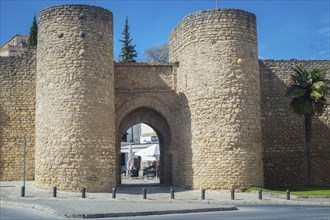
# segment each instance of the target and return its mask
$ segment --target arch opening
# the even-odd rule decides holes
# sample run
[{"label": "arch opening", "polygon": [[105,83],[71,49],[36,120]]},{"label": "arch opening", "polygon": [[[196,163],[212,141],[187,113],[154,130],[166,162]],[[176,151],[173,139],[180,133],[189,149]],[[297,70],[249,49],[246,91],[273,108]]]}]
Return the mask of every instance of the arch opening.
[{"label": "arch opening", "polygon": [[[120,123],[118,128],[117,139],[117,168],[118,172],[117,181],[117,185],[124,184],[121,180],[121,176],[123,173],[123,160],[126,160],[124,168],[128,169],[127,168],[127,155],[132,155],[129,153],[123,157],[121,150],[123,145],[122,144],[122,138],[126,135],[126,140],[132,141],[130,146],[123,147],[126,151],[134,152],[133,155],[138,151],[137,145],[143,145],[144,148],[148,147],[152,145],[159,145],[159,156],[160,157],[156,158],[157,164],[155,168],[157,167],[157,176],[160,178],[158,183],[172,185],[172,156],[170,152],[171,135],[169,126],[167,121],[164,116],[157,111],[153,109],[145,107],[141,107],[132,111],[125,116]],[[137,128],[141,123],[151,128],[156,134],[152,140],[145,140],[129,135],[127,135],[127,131],[131,130],[131,131],[138,130]],[[142,179],[143,175],[143,168],[140,163],[140,175],[141,176],[137,177]],[[130,166],[137,164],[131,164],[132,159],[130,157]],[[131,175],[133,171],[129,172],[125,172],[129,175]],[[137,163],[142,160],[142,158],[139,158]],[[145,166],[149,163],[144,163],[145,164],[141,164]],[[153,181],[152,183],[157,183],[157,181]],[[142,143],[144,142],[152,142],[150,143]]]},{"label": "arch opening", "polygon": [[160,175],[160,147],[158,135],[154,129],[146,124],[141,123],[133,126],[129,128],[123,136],[121,140],[120,146],[121,154],[120,162],[121,168],[121,183],[126,185],[127,184],[158,184]]}]

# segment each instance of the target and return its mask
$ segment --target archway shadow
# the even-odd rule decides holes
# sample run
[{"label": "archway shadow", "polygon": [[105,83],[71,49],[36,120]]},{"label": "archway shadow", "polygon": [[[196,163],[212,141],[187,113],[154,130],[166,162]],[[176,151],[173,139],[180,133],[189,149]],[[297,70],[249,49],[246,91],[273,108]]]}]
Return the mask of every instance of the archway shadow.
[{"label": "archway shadow", "polygon": [[169,185],[163,184],[135,184],[133,185],[129,184],[127,185],[123,184],[121,185],[116,187],[116,191],[119,193],[123,194],[136,195],[140,195],[142,194],[142,190],[145,188],[147,189],[147,193],[150,194],[154,193],[161,194],[169,194],[170,190],[173,189],[174,189],[175,192],[183,192],[188,190],[182,187]]}]

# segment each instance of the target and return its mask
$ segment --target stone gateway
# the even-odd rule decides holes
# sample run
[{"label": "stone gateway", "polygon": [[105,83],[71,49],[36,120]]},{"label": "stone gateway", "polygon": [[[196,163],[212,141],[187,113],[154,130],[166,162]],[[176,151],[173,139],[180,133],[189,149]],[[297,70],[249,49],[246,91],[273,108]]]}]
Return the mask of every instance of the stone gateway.
[{"label": "stone gateway", "polygon": [[[323,68],[330,78],[330,61],[314,60],[303,61],[293,60],[258,60],[256,16],[250,12],[234,9],[216,9],[197,12],[186,16],[169,35],[170,63],[114,63],[113,44],[113,16],[111,12],[99,7],[83,5],[61,5],[42,10],[39,15],[38,47],[19,57],[0,57],[0,180],[21,180],[23,176],[23,143],[25,133],[28,139],[27,154],[27,178],[34,181],[37,187],[48,189],[56,185],[59,190],[78,190],[84,187],[90,192],[110,192],[112,188],[120,183],[120,140],[128,128],[138,123],[148,124],[156,131],[160,141],[161,157],[161,183],[172,184],[195,189],[232,189],[243,190],[251,186],[275,185],[280,186],[307,184],[303,118],[296,116],[289,107],[290,99],[284,96],[293,68],[298,65],[308,68]],[[312,185],[330,185],[330,110],[328,106],[323,115],[313,117]]]}]

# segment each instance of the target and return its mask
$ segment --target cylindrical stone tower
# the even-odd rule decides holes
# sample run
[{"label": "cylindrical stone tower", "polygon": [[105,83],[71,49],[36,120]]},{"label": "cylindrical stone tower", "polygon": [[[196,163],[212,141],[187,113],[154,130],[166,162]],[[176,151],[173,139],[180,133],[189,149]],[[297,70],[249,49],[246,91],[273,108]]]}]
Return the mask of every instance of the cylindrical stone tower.
[{"label": "cylindrical stone tower", "polygon": [[59,190],[78,190],[84,187],[90,192],[101,192],[110,191],[116,183],[114,94],[113,30],[113,18],[111,12],[103,8],[83,5],[61,5],[42,10],[39,16],[39,22],[37,56],[36,99],[36,156],[35,183],[37,187],[48,189],[56,185]]},{"label": "cylindrical stone tower", "polygon": [[[177,84],[178,92],[184,94],[189,106],[181,115],[186,118],[180,130],[188,130],[180,136],[186,141],[179,141],[181,146],[191,154],[179,156],[178,160],[181,164],[183,178],[174,181],[181,185],[187,185],[194,188],[219,189],[233,188],[242,190],[252,185],[263,185],[263,174],[260,113],[260,92],[258,62],[256,18],[254,14],[245,11],[233,9],[216,9],[193,13],[185,17],[181,22],[170,34],[170,61],[180,63],[177,72]],[[192,131],[185,129],[188,123]]]}]

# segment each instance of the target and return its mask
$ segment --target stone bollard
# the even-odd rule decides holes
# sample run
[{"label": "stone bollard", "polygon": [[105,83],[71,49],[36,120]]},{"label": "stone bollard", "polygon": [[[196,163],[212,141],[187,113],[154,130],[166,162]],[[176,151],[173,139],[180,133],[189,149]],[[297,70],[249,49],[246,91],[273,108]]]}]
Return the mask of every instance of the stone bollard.
[{"label": "stone bollard", "polygon": [[82,198],[85,198],[86,196],[86,188],[84,188],[81,190],[82,194]]},{"label": "stone bollard", "polygon": [[57,187],[55,187],[57,186],[53,187],[53,197],[57,197]]},{"label": "stone bollard", "polygon": [[288,188],[286,191],[286,196],[287,200],[290,200],[290,190]]},{"label": "stone bollard", "polygon": [[112,188],[112,199],[115,199],[116,197],[116,188],[114,188],[116,187]]},{"label": "stone bollard", "polygon": [[262,200],[262,192],[261,188],[258,192],[258,199],[261,200]]},{"label": "stone bollard", "polygon": [[142,189],[143,195],[143,199],[147,199],[147,189],[145,188]]},{"label": "stone bollard", "polygon": [[201,200],[205,200],[205,189],[201,189]]},{"label": "stone bollard", "polygon": [[233,189],[231,189],[231,200],[235,200],[235,190]]},{"label": "stone bollard", "polygon": [[21,189],[21,197],[25,197],[25,186],[22,186]]},{"label": "stone bollard", "polygon": [[170,190],[170,198],[173,199],[174,199],[174,189],[172,187]]}]

